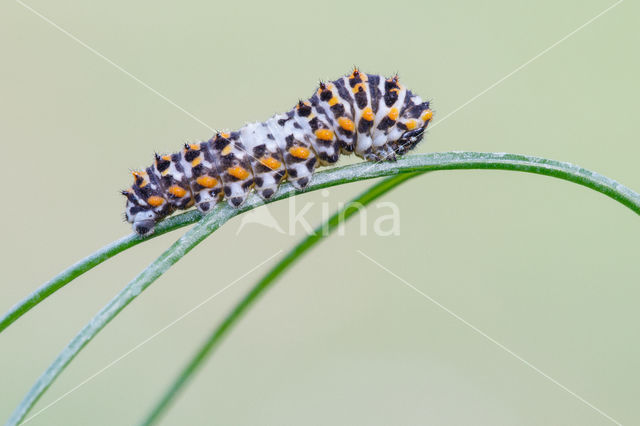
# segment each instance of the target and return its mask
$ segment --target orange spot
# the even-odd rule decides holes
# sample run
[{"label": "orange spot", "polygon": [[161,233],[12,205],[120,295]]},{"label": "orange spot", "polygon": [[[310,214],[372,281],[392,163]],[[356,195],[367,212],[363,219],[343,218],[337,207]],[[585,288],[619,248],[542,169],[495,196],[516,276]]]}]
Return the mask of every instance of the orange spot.
[{"label": "orange spot", "polygon": [[166,155],[161,158],[166,161],[171,161],[171,157],[170,155]]},{"label": "orange spot", "polygon": [[177,185],[172,185],[168,190],[169,193],[175,196],[180,198],[185,196],[187,192],[185,189]]},{"label": "orange spot", "polygon": [[191,166],[194,167],[198,166],[201,162],[202,161],[200,157],[195,158],[191,163]]},{"label": "orange spot", "polygon": [[289,153],[296,158],[305,159],[309,157],[310,153],[309,149],[299,146],[294,146],[289,149]]},{"label": "orange spot", "polygon": [[391,120],[397,120],[399,113],[398,109],[394,107],[389,111],[388,116]]},{"label": "orange spot", "polygon": [[198,144],[190,144],[189,146],[191,150],[198,150],[200,149],[200,145]]},{"label": "orange spot", "polygon": [[318,139],[327,141],[333,139],[334,135],[333,131],[332,131],[328,129],[319,129],[315,131],[315,135]]},{"label": "orange spot", "polygon": [[227,172],[238,179],[243,180],[249,177],[249,172],[241,166],[238,166],[240,165],[227,169]]},{"label": "orange spot", "polygon": [[281,165],[281,162],[276,159],[272,157],[265,157],[260,160],[260,161],[263,165],[273,170],[279,169]]},{"label": "orange spot", "polygon": [[216,186],[218,182],[217,179],[214,178],[210,176],[201,176],[196,179],[197,183],[202,186],[207,188],[211,188]]},{"label": "orange spot", "polygon": [[225,156],[231,153],[232,149],[232,145],[230,144],[228,145],[222,149],[221,153],[224,157]]},{"label": "orange spot", "polygon": [[432,118],[433,114],[431,110],[428,110],[424,111],[421,117],[422,120],[426,122],[427,121],[428,121]]},{"label": "orange spot", "polygon": [[163,204],[165,200],[162,197],[158,196],[151,196],[146,200],[148,204],[154,207],[157,207]]},{"label": "orange spot", "polygon": [[352,90],[353,93],[358,93],[360,89],[365,90],[364,84],[363,83],[359,83],[355,85]]},{"label": "orange spot", "polygon": [[224,132],[220,134],[222,135],[221,136],[224,138],[228,138],[230,137],[230,133]]},{"label": "orange spot", "polygon": [[372,107],[367,107],[363,110],[362,115],[362,116],[365,120],[369,121],[372,121],[374,118],[374,114],[371,108]]},{"label": "orange spot", "polygon": [[355,127],[354,122],[348,118],[346,117],[341,117],[337,119],[339,124],[344,130],[351,131],[353,131]]},{"label": "orange spot", "polygon": [[410,130],[411,130],[415,129],[418,125],[418,124],[417,120],[413,119],[406,121],[406,127]]},{"label": "orange spot", "polygon": [[328,102],[329,105],[332,106],[336,105],[338,102],[338,100],[335,96],[331,98]]},{"label": "orange spot", "polygon": [[[137,185],[141,188],[143,188],[149,183],[146,172],[144,171],[139,172],[135,171],[132,172],[132,173],[134,177],[135,183]],[[137,183],[141,180],[143,181],[139,183],[139,184]]]}]

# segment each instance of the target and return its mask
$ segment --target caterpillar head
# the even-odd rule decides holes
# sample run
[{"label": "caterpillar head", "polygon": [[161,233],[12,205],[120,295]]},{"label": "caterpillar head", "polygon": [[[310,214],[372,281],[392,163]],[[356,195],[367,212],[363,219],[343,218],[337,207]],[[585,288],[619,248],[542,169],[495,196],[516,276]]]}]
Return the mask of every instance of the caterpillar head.
[{"label": "caterpillar head", "polygon": [[396,146],[394,150],[398,155],[403,155],[415,148],[416,145],[423,139],[426,128],[433,117],[433,113],[431,109],[429,109],[429,102],[424,102],[413,106],[406,111],[403,117],[400,118],[399,122],[407,129],[396,142]]},{"label": "caterpillar head", "polygon": [[150,181],[148,172],[133,172],[134,180],[133,187],[121,192],[127,199],[125,214],[127,222],[132,223],[133,231],[142,236],[150,235],[154,231],[155,225],[159,220],[171,213],[171,209],[170,205],[163,196],[159,188]]}]

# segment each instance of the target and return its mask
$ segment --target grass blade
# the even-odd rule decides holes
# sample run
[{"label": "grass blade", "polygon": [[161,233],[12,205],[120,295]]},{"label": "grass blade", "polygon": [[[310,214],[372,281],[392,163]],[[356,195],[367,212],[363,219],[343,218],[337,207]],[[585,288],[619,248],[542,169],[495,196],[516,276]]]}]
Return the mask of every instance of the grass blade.
[{"label": "grass blade", "polygon": [[170,218],[160,223],[151,237],[143,238],[135,234],[128,235],[105,246],[69,267],[42,285],[28,296],[10,309],[0,320],[0,333],[15,321],[49,296],[76,278],[107,260],[123,251],[149,239],[193,223],[203,217],[200,213],[194,210]]},{"label": "grass blade", "polygon": [[174,399],[180,391],[217,346],[225,335],[247,310],[288,268],[306,252],[327,236],[342,223],[358,212],[361,207],[365,206],[397,186],[420,173],[408,173],[385,179],[373,186],[346,205],[299,243],[258,282],[240,301],[213,332],[182,371],[142,424],[150,425],[156,422]]},{"label": "grass blade", "polygon": [[[460,152],[446,152],[414,155],[402,158],[395,162],[388,162],[376,164],[365,162],[318,172],[305,192],[362,180],[405,173],[463,169],[494,169],[518,171],[549,176],[573,182],[601,193],[621,203],[640,215],[640,195],[610,178],[572,164],[536,157],[502,153]],[[133,280],[92,319],[74,338],[40,377],[13,413],[7,424],[15,425],[24,419],[27,413],[56,378],[87,343],[128,304],[169,268],[200,242],[228,220],[241,213],[256,208],[264,203],[254,194],[242,208],[235,210],[224,204],[217,207],[177,241]],[[281,200],[300,193],[289,184],[284,184],[270,202]]]}]

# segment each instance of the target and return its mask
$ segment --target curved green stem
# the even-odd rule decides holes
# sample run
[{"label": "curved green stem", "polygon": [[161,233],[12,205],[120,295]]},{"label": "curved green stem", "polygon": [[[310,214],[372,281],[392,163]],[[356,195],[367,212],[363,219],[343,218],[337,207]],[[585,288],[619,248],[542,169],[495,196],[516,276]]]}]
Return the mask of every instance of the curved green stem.
[{"label": "curved green stem", "polygon": [[[394,163],[385,163],[373,165],[366,163],[336,168],[319,172],[307,191],[310,191],[334,185],[414,170],[475,169],[507,169],[553,176],[583,185],[602,193],[620,202],[640,214],[638,194],[610,179],[598,174],[567,163],[513,154],[460,152],[414,155],[403,158]],[[0,320],[0,333],[12,323],[36,305],[77,277],[117,254],[146,240],[194,223],[201,219],[202,215],[196,211],[190,211],[170,218],[160,223],[152,237],[142,238],[134,234],[124,237],[106,246],[68,268],[44,284],[8,311]],[[300,193],[289,186],[285,191],[279,191],[283,195],[269,201],[275,201]]]},{"label": "curved green stem", "polygon": [[139,244],[144,241],[158,236],[193,223],[203,217],[198,211],[194,210],[170,218],[158,224],[155,233],[149,237],[143,238],[135,234],[128,235],[105,246],[69,267],[42,285],[27,297],[12,307],[5,315],[0,318],[0,333],[15,321],[49,296],[79,276],[112,257],[127,249]]},{"label": "curved green stem", "polygon": [[336,213],[326,222],[317,227],[313,233],[309,235],[299,243],[259,281],[254,286],[239,302],[212,333],[179,375],[144,421],[142,425],[150,425],[156,422],[188,381],[208,357],[224,336],[248,309],[290,266],[306,252],[327,236],[342,223],[355,214],[362,208],[392,189],[409,179],[421,173],[408,173],[388,178],[376,184],[350,202]]},{"label": "curved green stem", "polygon": [[[512,170],[545,175],[573,182],[602,193],[626,206],[636,213],[640,215],[640,195],[615,181],[599,174],[568,163],[534,157],[513,154],[495,153],[450,152],[407,156],[396,161],[377,164],[363,163],[330,169],[316,174],[306,192],[340,184],[402,173],[460,169],[491,169]],[[265,203],[254,195],[239,209],[235,210],[223,203],[214,209],[135,278],[90,321],[66,347],[36,382],[16,409],[9,420],[8,425],[18,424],[55,379],[87,343],[128,304],[168,269],[194,247],[228,220],[241,213],[255,208]],[[302,192],[294,190],[291,185],[285,183],[270,202],[287,198]]]}]

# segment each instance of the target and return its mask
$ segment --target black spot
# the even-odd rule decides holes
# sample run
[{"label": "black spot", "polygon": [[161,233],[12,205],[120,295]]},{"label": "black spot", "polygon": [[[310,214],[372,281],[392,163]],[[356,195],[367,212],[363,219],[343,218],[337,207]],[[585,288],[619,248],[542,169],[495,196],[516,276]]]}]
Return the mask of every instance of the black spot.
[{"label": "black spot", "polygon": [[395,124],[395,120],[393,120],[387,116],[385,116],[377,127],[377,129],[382,130],[386,130],[393,126]]},{"label": "black spot", "polygon": [[135,230],[138,234],[143,235],[144,235],[148,232],[150,228],[146,226],[142,225],[136,225]]},{"label": "black spot", "polygon": [[288,175],[293,178],[296,178],[297,176],[297,170],[295,168],[291,168],[293,169],[288,170]]},{"label": "black spot", "polygon": [[262,144],[255,147],[254,146],[253,152],[255,157],[262,157],[265,153],[266,152],[266,148],[265,144]]},{"label": "black spot", "polygon": [[190,150],[185,153],[184,158],[187,160],[185,161],[191,162],[197,158],[200,154],[200,152],[195,150]]},{"label": "black spot", "polygon": [[345,109],[343,104],[341,103],[336,103],[336,104],[330,107],[332,112],[333,112],[335,117],[337,118],[341,117],[345,115]]},{"label": "black spot", "polygon": [[369,121],[364,119],[365,118],[361,118],[359,121],[358,126],[358,131],[360,134],[369,132],[369,131],[373,125],[373,121]]},{"label": "black spot", "polygon": [[263,197],[266,199],[270,198],[274,193],[275,193],[273,189],[265,189],[262,193]]},{"label": "black spot", "polygon": [[224,192],[227,197],[231,195],[231,188],[228,186],[224,186]]},{"label": "black spot", "polygon": [[322,91],[320,95],[320,99],[323,101],[329,101],[333,96],[331,91],[329,90],[324,90],[326,91]]},{"label": "black spot", "polygon": [[253,179],[258,187],[262,187],[264,183],[264,179],[262,177],[258,176]]},{"label": "black spot", "polygon": [[204,167],[202,164],[198,164],[198,165],[192,168],[193,174],[195,177],[202,175],[204,171]]},{"label": "black spot", "polygon": [[312,130],[313,131],[317,130],[319,126],[319,122],[318,117],[314,117],[313,119],[309,121],[309,124]]},{"label": "black spot", "polygon": [[299,103],[298,113],[300,116],[305,117],[309,116],[311,114],[312,110],[311,106],[301,103],[300,105]]},{"label": "black spot", "polygon": [[220,151],[226,147],[230,143],[227,139],[220,137],[221,138],[216,138],[214,141],[213,146],[216,150]]},{"label": "black spot", "polygon": [[364,109],[368,103],[367,96],[366,92],[361,88],[360,89],[355,95],[355,100],[357,105],[359,109]]},{"label": "black spot", "polygon": [[380,91],[379,86],[380,77],[375,75],[368,75],[369,80],[368,81],[368,85],[370,93],[372,108],[374,113],[377,113],[379,101],[382,95]]},{"label": "black spot", "polygon": [[244,182],[243,181],[242,187],[245,191],[246,190],[252,186],[254,182],[253,183],[253,178],[252,180],[251,178]]},{"label": "black spot", "polygon": [[275,140],[275,138],[270,132],[268,135],[267,133],[267,138],[271,140]]},{"label": "black spot", "polygon": [[386,91],[384,97],[385,104],[388,108],[392,106],[397,102],[398,98],[398,94],[396,91],[390,92]]},{"label": "black spot", "polygon": [[279,170],[275,173],[274,177],[276,181],[276,182],[280,182],[284,176],[286,172],[284,171],[286,170]]},{"label": "black spot", "polygon": [[295,122],[294,121],[293,127],[294,125],[294,128],[298,129],[302,129],[302,127],[299,123]]},{"label": "black spot", "polygon": [[162,159],[161,159],[156,163],[156,167],[159,172],[161,172],[169,168],[171,163],[172,162]]},{"label": "black spot", "polygon": [[208,202],[204,202],[206,203],[202,203],[198,204],[198,207],[200,211],[205,212],[209,211],[211,207],[211,204]]},{"label": "black spot", "polygon": [[340,146],[343,151],[348,152],[350,153],[354,151],[355,147],[354,145],[343,141],[340,141]]},{"label": "black spot", "polygon": [[239,197],[233,197],[235,198],[231,198],[231,200],[230,200],[233,206],[236,207],[240,206],[243,202],[243,198]]},{"label": "black spot", "polygon": [[294,140],[294,136],[292,134],[285,136],[286,147],[287,149],[291,147],[293,144]]},{"label": "black spot", "polygon": [[302,178],[300,178],[297,182],[300,187],[303,188],[307,186],[309,182],[309,179],[306,177]]},{"label": "black spot", "polygon": [[313,171],[314,169],[314,167],[317,161],[316,157],[314,157],[307,160],[306,165],[306,166],[309,171]]},{"label": "black spot", "polygon": [[144,207],[140,206],[133,206],[129,211],[130,214],[133,215],[134,215],[145,209]]}]

